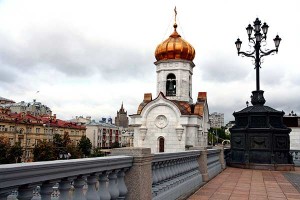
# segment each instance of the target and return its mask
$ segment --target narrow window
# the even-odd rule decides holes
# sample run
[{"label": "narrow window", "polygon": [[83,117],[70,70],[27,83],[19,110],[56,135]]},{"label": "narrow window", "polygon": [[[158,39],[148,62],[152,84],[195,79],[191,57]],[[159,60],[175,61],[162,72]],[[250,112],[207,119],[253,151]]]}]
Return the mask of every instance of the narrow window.
[{"label": "narrow window", "polygon": [[176,76],[172,73],[170,74],[168,74],[166,84],[166,96],[176,96]]}]

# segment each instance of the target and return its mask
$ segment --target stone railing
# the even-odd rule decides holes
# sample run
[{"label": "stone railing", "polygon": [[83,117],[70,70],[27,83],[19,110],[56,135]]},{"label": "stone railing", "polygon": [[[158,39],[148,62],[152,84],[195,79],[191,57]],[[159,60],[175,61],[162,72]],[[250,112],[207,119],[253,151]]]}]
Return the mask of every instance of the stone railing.
[{"label": "stone railing", "polygon": [[198,159],[200,156],[201,151],[187,151],[189,152],[169,153],[159,153],[154,155],[152,162],[152,199],[158,200],[159,199],[177,199],[188,195],[192,193],[205,183],[202,180],[202,176],[199,169]]},{"label": "stone railing", "polygon": [[191,194],[212,178],[222,171],[225,167],[223,148],[210,150],[193,148],[195,150],[173,153],[165,153],[151,154],[150,148],[128,148],[120,148],[112,150],[112,156],[99,158],[91,158],[28,163],[3,165],[0,165],[0,200],[8,200],[12,199],[25,200],[36,200],[40,199],[45,200],[55,199],[60,200],[111,200],[120,199],[139,200],[149,200],[153,199],[158,200],[162,199],[166,200],[181,199],[187,198]]},{"label": "stone railing", "polygon": [[218,174],[225,168],[224,151],[221,152],[221,149],[210,149],[208,150],[207,151],[207,164],[208,176],[209,180],[216,176]]},{"label": "stone railing", "polygon": [[[0,165],[0,200],[12,199],[25,200],[31,200],[34,196],[34,199],[50,200],[53,196],[57,196],[59,200],[66,200],[70,199],[77,200],[97,200],[124,199],[128,191],[124,181],[125,172],[129,170],[132,165],[133,158],[129,156],[116,156],[112,157],[92,158],[40,162],[16,164]],[[59,185],[57,188],[57,182]]]},{"label": "stone railing", "polygon": [[290,150],[290,154],[292,155],[294,164],[295,164],[295,166],[299,167],[300,165],[300,150]]}]

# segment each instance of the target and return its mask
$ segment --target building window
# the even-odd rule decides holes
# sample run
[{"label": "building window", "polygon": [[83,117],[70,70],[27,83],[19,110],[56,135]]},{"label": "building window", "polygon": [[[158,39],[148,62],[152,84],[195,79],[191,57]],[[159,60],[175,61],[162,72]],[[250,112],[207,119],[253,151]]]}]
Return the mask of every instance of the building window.
[{"label": "building window", "polygon": [[31,128],[27,127],[26,129],[26,133],[31,133]]},{"label": "building window", "polygon": [[40,133],[40,128],[36,128],[36,133]]},{"label": "building window", "polygon": [[27,141],[26,145],[29,146],[30,144],[30,139],[27,139]]},{"label": "building window", "polygon": [[0,125],[0,131],[5,131],[5,125]]},{"label": "building window", "polygon": [[166,84],[166,96],[176,96],[176,76],[172,73],[170,74],[168,74]]},{"label": "building window", "polygon": [[13,132],[15,131],[15,126],[10,126],[10,131]]},{"label": "building window", "polygon": [[13,145],[14,145],[14,139],[13,138],[9,138],[10,144]]}]

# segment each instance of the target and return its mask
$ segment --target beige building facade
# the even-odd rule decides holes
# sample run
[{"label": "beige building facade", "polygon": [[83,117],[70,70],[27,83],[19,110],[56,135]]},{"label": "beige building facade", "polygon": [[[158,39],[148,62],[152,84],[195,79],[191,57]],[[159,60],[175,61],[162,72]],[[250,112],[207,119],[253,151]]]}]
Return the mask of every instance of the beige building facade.
[{"label": "beige building facade", "polygon": [[6,108],[0,108],[0,136],[7,137],[12,145],[19,141],[24,151],[24,154],[22,159],[24,162],[31,161],[33,157],[32,153],[35,146],[39,141],[53,141],[53,135],[57,133],[58,134],[63,135],[64,133],[68,133],[72,142],[77,145],[82,136],[86,134],[86,130],[85,126],[80,126],[74,123],[61,120],[56,118],[56,115],[50,116],[34,116],[28,113],[23,112],[19,113],[12,113],[10,109]]}]

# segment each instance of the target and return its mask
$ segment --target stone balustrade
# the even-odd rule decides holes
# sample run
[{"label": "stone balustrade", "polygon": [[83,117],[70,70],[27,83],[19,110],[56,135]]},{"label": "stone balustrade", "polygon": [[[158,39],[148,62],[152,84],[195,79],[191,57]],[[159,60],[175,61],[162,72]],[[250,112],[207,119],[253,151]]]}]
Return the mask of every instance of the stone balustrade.
[{"label": "stone balustrade", "polygon": [[66,160],[26,163],[0,165],[0,200],[13,199],[15,193],[15,197],[19,200],[27,200],[36,199],[49,200],[54,197],[57,196],[59,200],[66,200],[70,199],[77,200],[97,200],[124,199],[127,194],[127,188],[124,181],[125,173],[132,167],[133,157],[129,156],[115,156],[113,157],[89,158],[82,159]]},{"label": "stone balustrade", "polygon": [[225,167],[224,152],[222,148],[209,150],[203,149],[197,149],[189,151],[172,153],[163,153],[151,154],[150,148],[132,148],[120,148],[112,150],[112,156],[107,157],[66,160],[0,165],[0,200],[8,200],[12,199],[25,200],[35,200],[39,199],[46,200],[100,200],[120,199],[139,200],[161,200],[184,199],[198,189],[205,183],[222,171]]},{"label": "stone balustrade", "polygon": [[185,197],[191,194],[197,190],[200,186],[204,184],[199,168],[198,161],[201,151],[192,151],[173,153],[159,153],[154,155],[152,162],[152,199],[157,200],[162,199],[169,200],[176,199]]},{"label": "stone balustrade", "polygon": [[[208,150],[207,151],[207,165],[208,177],[209,181],[211,179],[221,172],[225,167],[224,154],[222,150],[220,149],[210,149]],[[223,158],[220,158],[220,156],[223,156]]]}]

